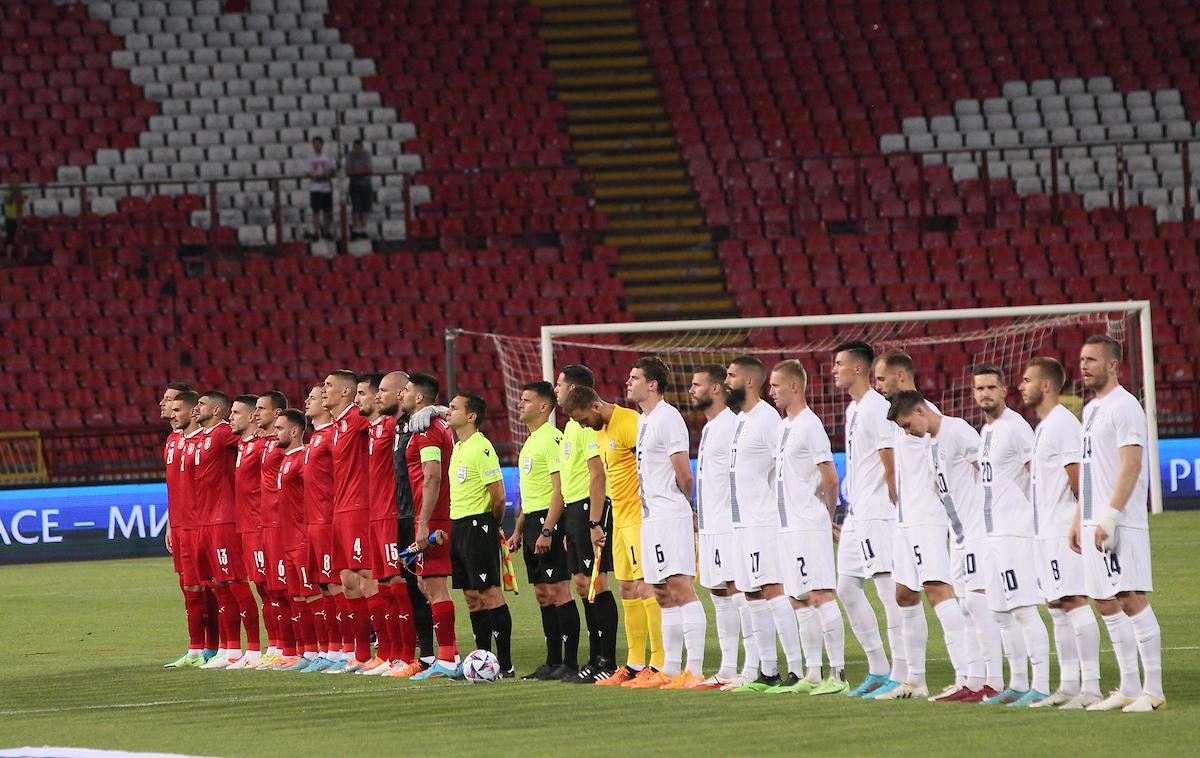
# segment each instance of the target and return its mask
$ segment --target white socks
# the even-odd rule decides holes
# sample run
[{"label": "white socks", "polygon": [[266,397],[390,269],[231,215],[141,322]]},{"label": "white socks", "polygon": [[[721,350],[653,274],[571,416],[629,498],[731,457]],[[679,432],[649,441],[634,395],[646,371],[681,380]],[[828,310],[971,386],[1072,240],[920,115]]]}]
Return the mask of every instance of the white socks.
[{"label": "white socks", "polygon": [[863,591],[863,579],[843,575],[839,578],[837,593],[846,612],[852,631],[866,655],[870,674],[883,676],[889,674],[889,667],[887,659],[883,652],[883,644],[879,632],[877,619]]},{"label": "white socks", "polygon": [[1035,691],[1045,694],[1050,694],[1049,681],[1049,649],[1050,645],[1047,630],[1036,606],[1023,606],[1012,611],[1012,615],[1020,628],[1028,655],[1032,676],[1031,686]]},{"label": "white socks", "polygon": [[926,650],[928,638],[928,627],[923,605],[919,600],[916,605],[908,607],[898,606],[901,614],[903,625],[903,636],[907,674],[904,682],[916,685],[925,684],[925,668]]},{"label": "white socks", "polygon": [[970,615],[970,620],[975,627],[985,670],[986,684],[998,692],[1003,689],[1003,656],[1000,629],[988,605],[986,596],[979,592],[967,592],[966,605]]},{"label": "white socks", "polygon": [[1152,608],[1148,605],[1143,610],[1130,618],[1136,637],[1137,648],[1140,656],[1145,679],[1143,690],[1146,694],[1160,698],[1164,697],[1162,685],[1161,632],[1156,616]]},{"label": "white socks", "polygon": [[895,598],[895,582],[890,574],[881,574],[873,577],[875,588],[885,612],[888,642],[892,657],[892,662],[890,678],[898,682],[908,681],[909,672],[906,649],[903,636],[904,632],[901,610]]},{"label": "white socks", "polygon": [[1066,695],[1074,695],[1080,692],[1080,674],[1078,648],[1075,636],[1075,632],[1065,610],[1049,606],[1048,610],[1053,624],[1055,653],[1058,660],[1060,672],[1060,684],[1058,690]]},{"label": "white socks", "polygon": [[1112,615],[1103,617],[1118,664],[1120,675],[1119,692],[1128,697],[1136,697],[1142,693],[1139,676],[1137,640],[1133,625],[1127,615],[1122,610]]},{"label": "white socks", "polygon": [[731,679],[737,674],[738,652],[738,644],[741,632],[741,623],[735,598],[730,596],[712,594],[711,599],[713,604],[719,644],[721,652],[721,664],[716,676],[725,679]]},{"label": "white socks", "polygon": [[816,608],[810,605],[796,608],[795,613],[796,619],[799,629],[800,640],[804,655],[805,677],[815,683],[820,681],[822,655],[822,631],[821,620]]},{"label": "white socks", "polygon": [[1099,654],[1100,636],[1099,627],[1092,609],[1086,605],[1070,611],[1066,614],[1074,633],[1075,642],[1078,652],[1081,684],[1080,688],[1083,693],[1100,696],[1100,675]]},{"label": "white socks", "polygon": [[803,672],[803,657],[796,616],[791,605],[790,598],[785,595],[780,595],[766,601],[772,617],[774,626],[786,657],[789,671],[800,676]]},{"label": "white socks", "polygon": [[845,631],[844,622],[840,608],[834,599],[816,608],[820,620],[822,636],[829,665],[831,676],[845,669]]},{"label": "white socks", "polygon": [[[686,669],[696,676],[703,677],[704,657],[707,628],[707,621],[703,606],[698,599],[685,605],[680,608],[682,618],[683,636],[687,651]],[[736,640],[734,649],[736,654]]]},{"label": "white socks", "polygon": [[664,659],[662,672],[668,676],[673,677],[681,673],[681,665],[684,641],[683,634],[683,616],[681,607],[661,608],[661,630],[663,643]]},{"label": "white socks", "polygon": [[[949,658],[956,673],[956,680],[960,685],[968,680],[973,661],[967,652],[965,623],[962,611],[957,600],[951,597],[933,607],[941,625]],[[975,689],[982,685],[981,677]]]},{"label": "white socks", "polygon": [[760,659],[754,620],[748,600],[743,593],[738,592],[733,598],[739,615],[743,648],[745,652],[745,658],[741,672],[753,678],[760,667]]},{"label": "white socks", "polygon": [[1011,611],[993,611],[992,616],[999,627],[1005,655],[1009,664],[1009,688],[1020,693],[1029,689],[1028,662],[1028,654],[1022,629]]},{"label": "white socks", "polygon": [[755,637],[760,654],[759,661],[759,670],[763,676],[774,676],[778,674],[778,664],[775,646],[775,627],[772,611],[767,600],[747,600],[753,620]]}]

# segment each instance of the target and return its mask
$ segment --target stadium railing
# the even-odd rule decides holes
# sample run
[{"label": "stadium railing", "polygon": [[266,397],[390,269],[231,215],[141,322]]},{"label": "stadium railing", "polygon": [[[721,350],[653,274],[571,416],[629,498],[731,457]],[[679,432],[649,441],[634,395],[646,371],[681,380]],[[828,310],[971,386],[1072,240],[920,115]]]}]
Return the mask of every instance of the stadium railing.
[{"label": "stadium railing", "polygon": [[0,486],[23,484],[32,484],[45,482],[49,479],[43,451],[41,435],[37,432],[0,432]]}]

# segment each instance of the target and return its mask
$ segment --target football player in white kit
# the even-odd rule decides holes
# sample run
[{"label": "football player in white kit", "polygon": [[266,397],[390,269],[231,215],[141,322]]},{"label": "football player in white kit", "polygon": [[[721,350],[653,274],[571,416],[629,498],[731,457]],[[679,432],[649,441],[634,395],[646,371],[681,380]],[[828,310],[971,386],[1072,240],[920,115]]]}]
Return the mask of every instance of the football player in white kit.
[{"label": "football player in white kit", "polygon": [[973,616],[986,617],[991,626],[968,622],[967,638],[974,637],[982,656],[969,659],[966,680],[960,689],[939,701],[977,703],[996,694],[1002,685],[1001,646],[999,632],[986,606],[985,588],[987,568],[982,509],[981,491],[978,485],[978,456],[980,441],[979,433],[963,419],[934,412],[920,393],[914,390],[904,390],[893,396],[888,417],[909,434],[917,437],[930,436],[929,454],[933,467],[934,480],[949,521],[953,543],[952,559],[958,567],[955,574],[955,589],[960,598],[978,607],[966,614],[969,622]]},{"label": "football player in white kit", "polygon": [[1099,629],[1095,616],[1087,601],[1082,557],[1070,549],[1067,539],[1078,505],[1081,425],[1076,416],[1059,402],[1061,390],[1065,382],[1065,372],[1059,360],[1049,357],[1034,357],[1027,364],[1020,387],[1024,405],[1036,410],[1039,420],[1035,434],[1030,486],[1039,546],[1039,583],[1054,625],[1054,639],[1060,671],[1060,686],[1049,697],[1032,703],[1032,707],[1060,706],[1066,709],[1080,709],[1100,700]]},{"label": "football player in white kit", "polygon": [[[903,619],[908,678],[900,687],[874,697],[881,700],[928,697],[925,668],[928,627],[921,599],[922,590],[927,595],[942,626],[947,650],[956,672],[956,681],[931,700],[950,698],[962,688],[973,659],[979,656],[975,645],[968,647],[964,616],[953,590],[953,576],[948,537],[950,529],[947,514],[935,485],[930,452],[930,438],[913,436],[894,425],[897,499],[897,527],[893,564],[896,595]],[[890,400],[903,390],[915,390],[915,371],[912,359],[903,349],[893,348],[885,352],[874,364],[875,389]],[[927,401],[928,410],[937,413],[938,409]]]},{"label": "football player in white kit", "polygon": [[[785,590],[795,608],[806,665],[806,675],[797,688],[808,687],[811,695],[841,694],[849,689],[844,672],[844,621],[835,598],[836,574],[833,545],[835,538],[833,522],[839,495],[838,480],[828,436],[823,424],[806,402],[807,373],[798,360],[786,360],[774,365],[769,384],[772,398],[784,414],[775,466],[777,503],[782,530],[780,534],[782,568]],[[827,679],[821,680],[821,654],[823,642],[831,670]]]},{"label": "football player in white kit", "polygon": [[[710,590],[721,653],[721,664],[717,673],[692,688],[697,689],[716,689],[728,685],[740,686],[755,680],[758,668],[758,654],[746,598],[735,586],[735,549],[729,497],[729,460],[737,414],[727,406],[726,367],[714,364],[699,367],[694,374],[689,391],[691,409],[703,413],[706,419],[701,435],[697,456],[696,493],[700,584]],[[742,681],[738,681],[738,644],[744,630],[746,657]]]},{"label": "football player in white kit", "polygon": [[[1120,687],[1103,700],[1088,706],[1087,710],[1145,712],[1166,706],[1162,685],[1161,630],[1146,595],[1152,591],[1151,562],[1147,508],[1148,474],[1146,461],[1147,419],[1139,401],[1118,383],[1118,374],[1123,353],[1119,341],[1099,335],[1087,338],[1080,352],[1080,370],[1085,388],[1096,394],[1084,409],[1081,442],[1080,507],[1069,535],[1069,545],[1083,556],[1085,585],[1106,624],[1120,671]],[[1138,681],[1138,656],[1144,671],[1144,684]]]},{"label": "football player in white kit", "polygon": [[[784,590],[779,548],[780,523],[775,496],[775,459],[781,422],[779,414],[760,397],[766,378],[762,361],[750,355],[734,359],[726,371],[731,403],[740,407],[730,455],[730,487],[731,513],[737,553],[735,557],[735,581],[737,588],[746,594],[760,654],[759,675],[754,681],[739,687],[734,691],[774,692],[800,692],[803,660],[796,618]],[[779,676],[775,641],[777,634],[787,659],[788,671],[784,677]]]},{"label": "football player in white kit", "polygon": [[[841,344],[835,348],[833,369],[835,385],[850,395],[845,420],[846,473],[848,506],[841,532],[837,557],[839,578],[837,590],[855,635],[868,659],[868,676],[847,695],[854,697],[881,694],[897,687],[908,677],[901,630],[901,617],[892,576],[892,544],[895,530],[894,435],[888,419],[888,402],[871,387],[875,355],[871,346],[860,340]],[[878,596],[885,609],[889,642],[894,664],[889,667],[879,632],[877,619],[863,589],[867,579],[873,579]]]},{"label": "football player in white kit", "polygon": [[[987,586],[988,601],[1000,628],[1010,667],[1010,687],[984,703],[1026,707],[1049,696],[1049,639],[1045,625],[1038,611],[1041,600],[1038,584],[1038,556],[1034,507],[1028,498],[1029,466],[1033,453],[1034,433],[1027,421],[1019,414],[1006,406],[1007,386],[1001,368],[991,364],[982,364],[973,369],[974,400],[985,415],[985,424],[982,430],[979,462],[984,521],[991,558]],[[1026,663],[1033,670],[1031,682]]]},{"label": "football player in white kit", "polygon": [[[696,565],[694,518],[690,501],[694,486],[688,429],[679,409],[662,399],[670,383],[670,371],[658,357],[643,357],[634,362],[627,381],[627,397],[641,408],[635,454],[639,479],[642,510],[641,546],[643,579],[653,590],[661,611],[664,657],[663,670],[657,675],[671,679],[661,685],[673,689],[688,688],[703,681],[703,664],[707,617],[693,587]],[[684,644],[687,648],[686,669],[683,664]]]}]

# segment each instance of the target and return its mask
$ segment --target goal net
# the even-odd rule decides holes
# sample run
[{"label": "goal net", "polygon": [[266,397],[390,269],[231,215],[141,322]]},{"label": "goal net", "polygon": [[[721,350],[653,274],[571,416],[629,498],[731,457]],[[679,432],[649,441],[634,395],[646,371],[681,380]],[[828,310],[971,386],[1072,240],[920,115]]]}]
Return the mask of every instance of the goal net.
[{"label": "goal net", "polygon": [[850,398],[833,384],[831,369],[835,347],[842,342],[861,339],[873,345],[877,354],[895,346],[905,349],[915,361],[917,387],[946,413],[962,417],[978,427],[984,420],[972,397],[972,367],[987,362],[1003,369],[1009,386],[1009,406],[1033,419],[1032,410],[1022,407],[1018,388],[1027,361],[1034,356],[1051,356],[1063,363],[1069,378],[1062,402],[1078,415],[1085,400],[1077,369],[1079,347],[1088,335],[1105,334],[1121,341],[1125,354],[1120,382],[1145,401],[1150,422],[1152,468],[1158,466],[1148,303],[1114,303],[718,320],[545,326],[540,338],[487,333],[468,333],[495,347],[502,371],[511,443],[519,446],[528,433],[515,414],[521,386],[531,381],[555,379],[558,368],[571,363],[584,363],[595,372],[597,392],[606,400],[626,404],[624,386],[632,362],[642,355],[657,355],[672,369],[672,385],[665,398],[680,408],[694,432],[703,424],[703,416],[690,410],[687,391],[695,371],[706,364],[728,365],[735,357],[748,354],[760,358],[768,368],[783,359],[798,358],[809,374],[808,402],[826,426],[836,450],[842,447],[845,409]]}]

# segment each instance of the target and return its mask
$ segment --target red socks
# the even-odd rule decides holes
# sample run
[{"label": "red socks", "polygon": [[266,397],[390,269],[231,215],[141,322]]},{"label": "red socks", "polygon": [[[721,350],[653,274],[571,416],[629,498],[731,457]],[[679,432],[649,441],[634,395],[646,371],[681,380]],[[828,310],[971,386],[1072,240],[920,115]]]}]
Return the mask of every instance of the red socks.
[{"label": "red socks", "polygon": [[231,582],[228,588],[234,597],[240,613],[241,622],[246,634],[246,650],[257,651],[261,649],[260,630],[258,611],[258,606],[248,585],[244,582]]},{"label": "red socks", "polygon": [[381,586],[381,590],[386,589],[389,608],[390,632],[393,644],[394,658],[409,662],[415,660],[416,633],[412,618],[411,598],[409,598],[406,584],[400,583]]},{"label": "red socks", "polygon": [[455,632],[455,609],[452,601],[447,600],[431,604],[434,631],[438,648],[437,655],[438,659],[449,662],[454,661],[458,653]]},{"label": "red socks", "polygon": [[348,602],[343,592],[334,596],[336,607],[336,618],[338,626],[338,638],[341,643],[341,650],[345,655],[354,651],[354,634]]},{"label": "red socks", "polygon": [[338,611],[334,597],[330,595],[324,595],[318,602],[322,604],[324,616],[327,651],[338,652],[342,650],[340,630],[338,619]]},{"label": "red socks", "polygon": [[204,597],[205,605],[205,642],[203,648],[211,650],[215,650],[221,647],[217,601],[211,585],[203,587],[201,591]]},{"label": "red socks", "polygon": [[241,649],[241,644],[238,609],[237,601],[228,586],[214,585],[212,591],[218,605],[219,641],[219,647],[230,650]]},{"label": "red socks", "polygon": [[390,661],[393,655],[393,643],[390,627],[390,615],[388,611],[388,597],[385,593],[385,585],[380,585],[379,590],[376,594],[367,599],[370,626],[375,630],[377,641],[377,656]]},{"label": "red socks", "polygon": [[371,648],[370,644],[371,630],[370,614],[366,597],[359,597],[347,600],[347,606],[350,612],[352,627],[355,659],[363,664],[371,659]]},{"label": "red socks", "polygon": [[293,616],[297,639],[297,654],[317,653],[316,636],[314,626],[312,609],[309,603],[302,599],[292,599]]},{"label": "red socks", "polygon": [[277,647],[278,639],[275,616],[271,609],[269,598],[269,591],[265,582],[257,582],[255,585],[262,609],[263,626],[265,627],[268,645],[273,647]]},{"label": "red socks", "polygon": [[205,646],[205,625],[206,603],[205,593],[200,590],[183,590],[189,638],[189,650],[202,650]]},{"label": "red socks", "polygon": [[284,657],[296,657],[296,635],[294,625],[292,620],[293,614],[290,602],[284,591],[273,591],[270,596],[276,612],[277,633],[279,637],[278,645]]}]

